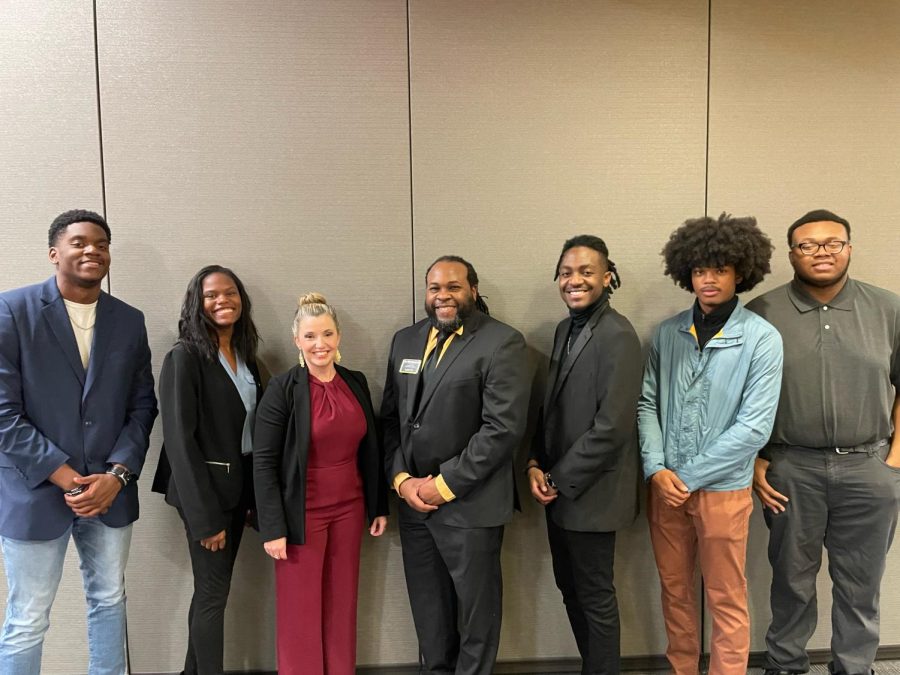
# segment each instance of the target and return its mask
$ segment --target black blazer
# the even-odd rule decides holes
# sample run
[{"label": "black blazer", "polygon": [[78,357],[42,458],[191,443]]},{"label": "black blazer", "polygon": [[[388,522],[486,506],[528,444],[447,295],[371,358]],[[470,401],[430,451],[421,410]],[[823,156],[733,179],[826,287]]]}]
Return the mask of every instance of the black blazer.
[{"label": "black blazer", "polygon": [[[182,344],[176,344],[165,357],[160,374],[159,393],[164,442],[152,487],[152,491],[164,494],[166,502],[182,511],[193,539],[197,540],[214,535],[226,528],[229,522],[226,512],[237,507],[252,486],[251,477],[243,475],[250,462],[242,456],[241,441],[246,411],[238,390],[218,360],[211,362],[189,351]],[[256,363],[247,363],[256,383],[258,402],[262,391],[259,368]]]},{"label": "black blazer", "polygon": [[564,320],[557,326],[541,420],[532,447],[532,455],[544,471],[549,471],[559,490],[559,497],[547,507],[554,522],[562,528],[577,531],[612,531],[628,526],[638,513],[639,459],[636,419],[636,408],[642,382],[642,354],[639,340],[630,322],[607,303],[596,310],[566,354],[571,319]]},{"label": "black blazer", "polygon": [[430,518],[447,525],[459,527],[488,527],[501,525],[511,519],[515,500],[513,458],[525,433],[530,385],[524,338],[515,329],[476,310],[465,320],[463,335],[454,337],[426,385],[422,383],[421,368],[409,374],[410,364],[422,360],[431,324],[426,319],[398,332],[392,342],[382,408],[387,476],[391,482],[398,473],[406,472],[416,477],[441,474],[457,498],[429,514],[421,514],[407,507],[404,513],[415,518]]},{"label": "black blazer", "polygon": [[[257,410],[253,455],[255,491],[260,533],[264,542],[284,537],[291,545],[305,544],[306,469],[308,457],[311,421],[308,370],[297,365],[285,373],[272,378]],[[370,522],[376,517],[388,514],[387,487],[382,468],[382,455],[370,394],[364,374],[335,365],[337,374],[345,381],[359,402],[365,415],[367,431],[358,448],[358,465],[362,479],[366,512]]]}]

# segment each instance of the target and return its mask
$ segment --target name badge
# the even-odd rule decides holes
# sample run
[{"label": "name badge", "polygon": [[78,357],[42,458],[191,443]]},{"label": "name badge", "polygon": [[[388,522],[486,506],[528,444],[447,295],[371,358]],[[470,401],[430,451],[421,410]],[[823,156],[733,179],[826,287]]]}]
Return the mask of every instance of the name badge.
[{"label": "name badge", "polygon": [[403,374],[418,374],[421,364],[421,359],[404,359],[400,365],[399,372]]}]

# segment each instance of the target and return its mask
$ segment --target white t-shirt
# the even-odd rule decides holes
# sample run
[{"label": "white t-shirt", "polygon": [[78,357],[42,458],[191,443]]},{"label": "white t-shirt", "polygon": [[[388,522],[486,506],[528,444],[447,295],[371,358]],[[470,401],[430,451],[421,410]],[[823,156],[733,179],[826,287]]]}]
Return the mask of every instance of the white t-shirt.
[{"label": "white t-shirt", "polygon": [[89,360],[96,318],[97,301],[90,304],[83,304],[63,299],[72,326],[83,366],[87,369]]}]

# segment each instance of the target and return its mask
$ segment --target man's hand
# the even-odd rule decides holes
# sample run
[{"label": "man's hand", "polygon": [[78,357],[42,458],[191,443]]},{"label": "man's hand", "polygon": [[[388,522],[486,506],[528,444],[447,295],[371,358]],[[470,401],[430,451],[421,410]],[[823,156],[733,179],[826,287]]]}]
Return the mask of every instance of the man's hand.
[{"label": "man's hand", "polygon": [[406,502],[410,507],[417,511],[425,513],[437,510],[438,506],[424,502],[418,493],[419,487],[433,478],[430,475],[424,478],[408,478],[401,483],[398,489],[398,493]]},{"label": "man's hand", "polygon": [[772,488],[767,480],[766,474],[770,461],[757,457],[754,464],[753,488],[764,508],[767,508],[776,513],[785,511],[785,505],[790,499]]},{"label": "man's hand", "polygon": [[676,473],[668,469],[663,469],[652,475],[651,480],[652,485],[659,493],[667,505],[673,508],[678,508],[689,498],[691,494],[686,486]]},{"label": "man's hand", "polygon": [[226,543],[226,531],[224,530],[210,537],[203,538],[199,541],[202,546],[212,552],[216,552],[225,549]]},{"label": "man's hand", "polygon": [[55,485],[65,491],[77,487],[78,483],[75,482],[75,478],[81,478],[80,474],[67,464],[64,464],[48,476],[48,480]]},{"label": "man's hand", "polygon": [[558,497],[558,492],[547,484],[544,473],[539,466],[530,466],[528,469],[528,477],[531,494],[540,505],[546,506]]},{"label": "man's hand", "polygon": [[417,489],[417,495],[423,502],[436,508],[440,505],[445,504],[446,501],[438,490],[434,479],[429,477],[426,481],[420,484]]},{"label": "man's hand", "polygon": [[121,481],[114,475],[104,473],[85,476],[77,476],[72,479],[78,485],[85,485],[86,489],[81,494],[74,496],[65,495],[66,502],[76,515],[82,517],[93,517],[107,512],[113,501],[119,493],[122,487]]}]

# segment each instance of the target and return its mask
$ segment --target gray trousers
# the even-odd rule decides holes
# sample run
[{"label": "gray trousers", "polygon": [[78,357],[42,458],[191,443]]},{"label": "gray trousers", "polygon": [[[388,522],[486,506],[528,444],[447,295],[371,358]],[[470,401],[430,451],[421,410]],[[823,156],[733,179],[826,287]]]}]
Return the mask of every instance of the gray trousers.
[{"label": "gray trousers", "polygon": [[770,600],[773,618],[766,635],[766,668],[802,672],[810,669],[806,646],[815,629],[817,620],[816,577],[821,565],[823,543],[828,552],[828,569],[833,584],[831,672],[849,675],[870,674],[879,642],[879,598],[886,557],[894,535],[900,502],[900,471],[884,463],[889,446],[870,452],[839,454],[834,451],[793,447],[774,450],[767,475],[769,484],[790,499],[784,512],[775,514],[765,509],[765,519],[770,532],[768,555],[773,573]]}]

